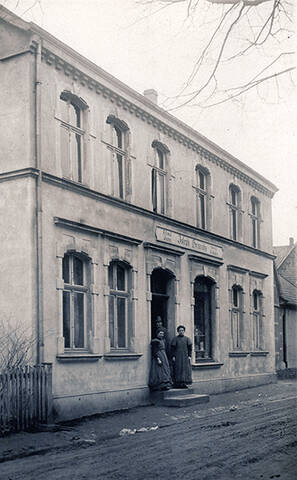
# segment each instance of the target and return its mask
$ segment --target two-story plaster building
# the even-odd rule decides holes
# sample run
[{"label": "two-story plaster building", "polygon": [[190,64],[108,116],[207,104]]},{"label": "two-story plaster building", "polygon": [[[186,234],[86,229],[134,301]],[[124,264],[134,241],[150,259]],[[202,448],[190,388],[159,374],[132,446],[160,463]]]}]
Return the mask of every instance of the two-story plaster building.
[{"label": "two-story plaster building", "polygon": [[203,393],[213,393],[271,382],[274,378],[273,260],[272,249],[271,203],[276,187],[250,168],[157,105],[154,90],[143,96],[122,83],[33,23],[27,23],[1,6],[0,34],[1,118],[0,203],[1,272],[0,283],[0,309],[2,317],[21,321],[36,339],[36,362],[52,362],[54,405],[57,418],[70,418],[148,402],[149,390],[147,385],[150,363],[150,344],[156,315],[161,315],[171,337],[175,335],[177,324],[184,324],[193,342],[193,380]]}]

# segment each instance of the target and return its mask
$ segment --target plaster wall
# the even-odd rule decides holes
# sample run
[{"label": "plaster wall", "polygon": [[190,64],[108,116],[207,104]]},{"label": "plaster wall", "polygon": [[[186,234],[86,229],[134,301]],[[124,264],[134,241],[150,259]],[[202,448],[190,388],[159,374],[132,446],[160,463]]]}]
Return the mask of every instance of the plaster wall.
[{"label": "plaster wall", "polygon": [[193,188],[195,181],[195,168],[199,163],[210,171],[212,186],[212,224],[210,230],[220,235],[229,237],[229,208],[227,204],[229,200],[229,184],[234,183],[241,189],[242,229],[241,243],[252,245],[251,217],[250,196],[256,196],[261,204],[261,221],[260,250],[271,251],[271,200],[263,194],[210,161],[189,149],[141,120],[127,110],[113,104],[110,100],[81,84],[74,82],[72,78],[65,76],[64,72],[42,62],[42,146],[43,168],[54,175],[61,176],[60,126],[61,106],[60,94],[64,90],[69,90],[85,100],[89,107],[84,116],[86,134],[84,140],[83,184],[94,190],[108,195],[112,194],[112,167],[113,157],[109,146],[114,142],[112,128],[106,121],[108,115],[113,115],[127,123],[130,131],[128,152],[131,160],[131,177],[132,193],[129,202],[152,211],[151,194],[151,170],[154,160],[153,141],[157,140],[166,145],[170,152],[168,156],[168,187],[169,191],[167,209],[169,216],[185,223],[195,226],[195,192]]},{"label": "plaster wall", "polygon": [[27,177],[8,181],[0,182],[0,237],[1,251],[0,274],[0,298],[1,326],[6,330],[9,325],[12,331],[17,328],[17,334],[22,332],[29,337],[36,339],[36,289],[34,217],[34,186],[35,180]]},{"label": "plaster wall", "polygon": [[[137,269],[135,328],[135,352],[142,355],[137,359],[111,360],[103,356],[108,353],[105,340],[108,335],[108,326],[104,288],[104,273],[105,253],[109,243],[99,234],[77,231],[56,226],[53,218],[58,216],[72,221],[110,231],[148,242],[156,243],[155,228],[159,225],[186,233],[181,229],[167,225],[166,220],[156,219],[92,198],[58,186],[48,181],[43,185],[44,239],[44,270],[46,274],[44,285],[46,338],[45,361],[53,363],[54,393],[57,415],[70,415],[64,411],[66,403],[73,406],[73,411],[81,410],[81,401],[87,402],[86,409],[94,413],[98,408],[105,410],[117,408],[118,402],[123,406],[139,401],[143,402],[148,400],[147,384],[150,362],[150,311],[147,299],[146,272],[147,253],[142,244],[133,248],[131,263],[132,267]],[[219,304],[217,309],[216,356],[215,360],[223,365],[215,368],[198,368],[193,371],[193,380],[210,389],[209,382],[214,381],[219,391],[223,388],[232,390],[236,378],[242,386],[259,382],[262,374],[272,379],[274,371],[274,361],[272,260],[234,246],[223,245],[223,264],[219,267]],[[96,361],[85,363],[81,361],[65,363],[57,358],[57,339],[59,331],[59,308],[57,292],[57,280],[59,265],[56,257],[59,245],[72,239],[96,256],[96,285],[99,291],[96,297],[97,313],[95,320],[98,340],[98,352],[103,357]],[[247,355],[243,357],[230,357],[230,321],[227,265],[234,265],[247,270],[243,275],[245,295],[245,312],[244,317]],[[263,283],[263,293],[265,300],[265,335],[264,356],[252,355],[250,306],[251,278],[249,271],[259,272],[268,276]],[[191,307],[191,290],[188,254],[194,253],[186,249],[180,260],[179,302],[176,306],[176,324],[181,323],[185,324],[188,336],[193,337],[193,323]],[[197,231],[196,238],[204,241]],[[127,393],[128,385],[132,393]],[[124,248],[131,248],[127,243]]]},{"label": "plaster wall", "polygon": [[34,146],[33,85],[33,66],[34,58],[32,54],[28,53],[0,62],[1,100],[1,116],[3,120],[1,124],[0,136],[1,148],[0,173],[21,169],[34,166]]}]

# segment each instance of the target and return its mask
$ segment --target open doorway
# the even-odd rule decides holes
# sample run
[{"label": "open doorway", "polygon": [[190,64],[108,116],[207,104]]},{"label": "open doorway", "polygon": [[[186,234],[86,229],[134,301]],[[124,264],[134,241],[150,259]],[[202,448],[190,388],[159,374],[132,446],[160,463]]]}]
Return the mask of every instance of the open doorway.
[{"label": "open doorway", "polygon": [[173,274],[171,272],[157,267],[151,274],[151,291],[152,295],[151,308],[151,334],[153,339],[156,335],[156,324],[155,324],[157,316],[161,317],[163,325],[167,330],[170,338],[174,337],[175,329],[175,301],[174,278]]}]

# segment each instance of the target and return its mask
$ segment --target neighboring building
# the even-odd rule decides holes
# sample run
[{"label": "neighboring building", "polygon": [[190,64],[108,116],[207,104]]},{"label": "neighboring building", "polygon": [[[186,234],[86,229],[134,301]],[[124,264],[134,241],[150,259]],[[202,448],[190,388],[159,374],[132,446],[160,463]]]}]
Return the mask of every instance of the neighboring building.
[{"label": "neighboring building", "polygon": [[273,247],[273,250],[276,257],[275,262],[275,331],[276,353],[276,370],[280,376],[297,376],[297,243],[294,243],[294,239],[290,238],[289,245]]},{"label": "neighboring building", "polygon": [[146,403],[149,397],[148,382],[152,325],[156,316],[160,314],[171,338],[175,335],[178,323],[186,325],[186,334],[193,339],[193,379],[203,393],[213,393],[271,382],[275,377],[271,203],[276,187],[260,175],[188,126],[157,106],[155,92],[151,90],[140,95],[34,24],[25,22],[1,6],[0,35],[2,102],[0,181],[1,288],[0,307],[2,318],[21,320],[36,338],[36,362],[52,362],[54,405],[57,418],[69,418]]}]

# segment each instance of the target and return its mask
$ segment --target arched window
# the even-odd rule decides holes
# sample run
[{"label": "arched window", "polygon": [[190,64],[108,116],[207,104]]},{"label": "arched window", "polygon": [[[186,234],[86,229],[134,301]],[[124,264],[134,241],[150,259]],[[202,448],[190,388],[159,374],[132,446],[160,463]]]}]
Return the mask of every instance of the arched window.
[{"label": "arched window", "polygon": [[110,124],[112,128],[112,143],[111,148],[113,152],[113,167],[112,171],[113,181],[113,195],[122,199],[127,199],[128,190],[128,184],[130,179],[129,175],[128,152],[129,132],[129,128],[127,124],[113,115],[109,115],[106,121],[106,123]]},{"label": "arched window", "polygon": [[210,175],[208,170],[204,166],[197,165],[195,171],[195,183],[194,187],[196,195],[196,223],[197,227],[205,230],[210,228],[210,194],[209,190],[210,184]]},{"label": "arched window", "polygon": [[230,219],[230,235],[232,240],[239,241],[241,232],[241,193],[239,188],[235,184],[231,184],[229,188],[229,197]]},{"label": "arched window", "polygon": [[157,213],[166,214],[166,207],[168,199],[167,186],[167,167],[169,150],[165,145],[155,140],[152,144],[154,150],[154,154],[151,185],[152,189],[152,205],[153,211]]},{"label": "arched window", "polygon": [[112,261],[109,266],[108,270],[109,286],[109,327],[110,345],[112,349],[127,349],[129,345],[128,333],[129,317],[131,315],[130,308],[130,293],[131,288],[130,269],[125,263],[117,261]]},{"label": "arched window", "polygon": [[255,249],[260,247],[260,204],[259,200],[255,197],[251,197],[251,211],[250,215],[251,217],[252,237],[252,245]]},{"label": "arched window", "polygon": [[84,133],[85,135],[84,122],[85,112],[88,107],[84,100],[68,91],[63,91],[60,96],[61,103],[60,107],[61,115],[61,156],[62,176],[81,183],[83,179]]},{"label": "arched window", "polygon": [[254,290],[252,294],[252,306],[253,314],[252,312],[253,320],[252,332],[253,338],[253,347],[256,351],[262,349],[263,345],[263,321],[262,294],[259,290]]},{"label": "arched window", "polygon": [[72,253],[68,253],[64,255],[62,263],[62,276],[64,281],[63,296],[63,333],[65,349],[87,349],[87,332],[88,326],[90,305],[89,292],[90,279],[89,262],[85,257]]},{"label": "arched window", "polygon": [[237,285],[233,285],[231,292],[231,326],[232,348],[235,350],[239,350],[242,348],[243,338],[243,291],[241,287]]}]

